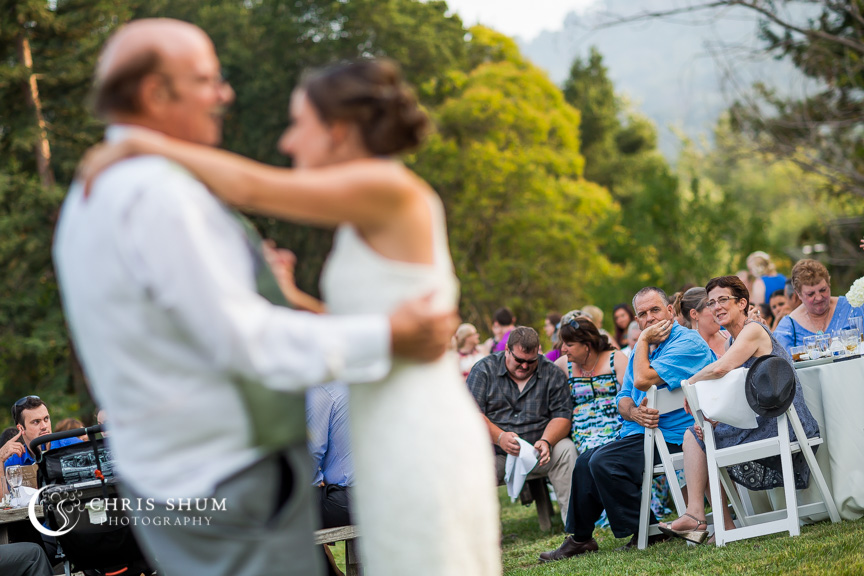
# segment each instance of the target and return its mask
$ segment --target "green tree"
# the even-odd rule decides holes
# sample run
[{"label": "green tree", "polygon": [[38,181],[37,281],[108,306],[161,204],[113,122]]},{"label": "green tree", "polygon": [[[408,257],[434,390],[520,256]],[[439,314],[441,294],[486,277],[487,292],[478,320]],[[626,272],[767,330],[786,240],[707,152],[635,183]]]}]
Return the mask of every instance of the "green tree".
[{"label": "green tree", "polygon": [[623,128],[619,117],[622,111],[622,104],[615,92],[612,81],[608,77],[608,72],[602,61],[602,56],[596,48],[592,47],[586,62],[577,57],[572,64],[569,76],[562,87],[566,101],[580,111],[582,120],[581,125],[582,153],[586,160],[585,178],[611,188],[616,184],[616,172],[612,166],[621,154],[616,144],[616,136]]},{"label": "green tree", "polygon": [[99,126],[86,111],[86,99],[98,47],[115,25],[129,17],[123,3],[106,0],[90,2],[60,0],[54,4],[35,0],[6,0],[0,3],[4,15],[0,22],[0,261],[5,272],[0,288],[0,406],[8,406],[24,394],[40,394],[51,403],[55,417],[74,415],[88,418],[91,407],[82,376],[71,354],[50,256],[52,234],[58,208],[83,147],[100,139]]},{"label": "green tree", "polygon": [[[686,145],[679,161],[679,169],[701,180],[705,189],[722,190],[723,201],[737,224],[724,241],[728,251],[727,270],[744,268],[746,255],[755,250],[765,250],[774,258],[780,271],[787,273],[796,260],[806,256],[802,251],[803,245],[826,244],[833,252],[819,256],[831,270],[836,285],[845,290],[850,281],[864,272],[859,255],[860,225],[854,228],[854,222],[864,216],[864,204],[857,197],[848,195],[838,197],[827,195],[823,191],[831,185],[823,176],[808,170],[792,159],[767,153],[753,153],[755,146],[747,134],[734,130],[727,116],[719,120],[714,132],[714,143],[712,147],[700,150],[691,144]],[[838,221],[853,224],[852,236],[843,242],[831,240],[838,232]]]},{"label": "green tree", "polygon": [[622,209],[606,224],[602,239],[602,251],[623,271],[617,279],[611,279],[610,285],[616,287],[600,294],[597,304],[608,309],[617,302],[629,300],[635,291],[649,283],[674,291],[687,282],[702,284],[711,276],[726,272],[731,258],[731,245],[735,244],[732,221],[735,205],[722,190],[704,181],[701,173],[684,164],[673,170],[657,149],[656,127],[647,119],[629,109],[625,100],[616,93],[600,53],[593,47],[587,59],[576,58],[562,91],[568,102],[582,112],[583,153],[586,159],[585,177],[607,187]]},{"label": "green tree", "polygon": [[512,40],[486,29],[474,27],[470,52],[481,63],[465,77],[458,92],[433,111],[440,130],[411,165],[437,189],[446,204],[452,255],[462,284],[463,316],[470,321],[487,325],[491,311],[504,303],[513,307],[521,323],[538,323],[549,309],[568,309],[601,289],[598,279],[608,276],[612,267],[599,250],[596,234],[599,226],[617,210],[606,189],[582,179],[583,159],[579,153],[579,114],[565,102],[559,89],[539,70],[520,58]]},{"label": "green tree", "polygon": [[747,133],[758,150],[791,160],[807,170],[821,175],[831,191],[864,197],[864,142],[860,129],[864,114],[864,0],[842,0],[821,2],[812,0],[713,0],[658,10],[647,10],[628,18],[619,19],[616,23],[630,22],[641,19],[674,17],[686,13],[706,12],[721,17],[744,9],[760,16],[760,37],[764,42],[760,51],[779,59],[787,58],[805,75],[815,81],[805,97],[780,95],[770,87],[757,83],[754,97],[741,99],[731,109],[734,127]]},{"label": "green tree", "polygon": [[801,8],[812,10],[812,2],[797,0],[773,1],[753,0],[742,4],[762,15],[761,35],[765,43],[764,50],[778,58],[789,58],[800,71],[818,83],[819,90],[802,99],[778,96],[772,89],[760,84],[756,86],[757,97],[753,102],[739,101],[731,110],[736,127],[752,136],[763,151],[788,159],[817,174],[835,191],[864,197],[864,140],[861,133],[861,126],[864,119],[864,0],[848,0],[818,3],[818,16],[806,19],[794,16]]}]

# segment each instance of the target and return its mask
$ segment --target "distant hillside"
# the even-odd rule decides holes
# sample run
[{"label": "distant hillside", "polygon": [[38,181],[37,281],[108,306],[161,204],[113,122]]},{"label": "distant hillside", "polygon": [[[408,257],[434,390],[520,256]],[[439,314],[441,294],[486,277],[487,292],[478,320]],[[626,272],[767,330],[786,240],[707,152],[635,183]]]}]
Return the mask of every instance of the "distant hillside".
[{"label": "distant hillside", "polygon": [[598,23],[648,10],[656,10],[685,5],[679,0],[601,0],[586,13],[570,12],[561,30],[544,32],[530,42],[518,40],[525,55],[548,72],[553,80],[560,84],[567,76],[575,56],[585,57],[591,45],[598,47],[618,92],[629,98],[636,108],[658,125],[661,149],[670,160],[676,158],[680,142],[671,128],[678,128],[691,138],[709,137],[719,115],[757,80],[775,87],[782,94],[802,93],[804,81],[795,69],[785,61],[780,62],[759,53],[758,20],[752,12],[740,9],[716,13],[704,12],[661,20],[649,20],[598,28]]}]

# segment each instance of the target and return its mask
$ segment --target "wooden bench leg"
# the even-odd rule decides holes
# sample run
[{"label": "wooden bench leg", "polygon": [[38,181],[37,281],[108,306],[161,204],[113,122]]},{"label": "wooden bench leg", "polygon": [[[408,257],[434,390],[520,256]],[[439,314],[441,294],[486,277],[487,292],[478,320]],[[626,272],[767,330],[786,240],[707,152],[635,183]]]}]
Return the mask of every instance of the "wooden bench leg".
[{"label": "wooden bench leg", "polygon": [[359,557],[357,553],[357,543],[356,539],[345,540],[346,571],[346,576],[362,576],[363,571],[362,571]]},{"label": "wooden bench leg", "polygon": [[527,482],[537,509],[539,526],[542,531],[550,531],[552,526],[551,518],[553,513],[553,508],[551,500],[546,484],[546,478],[537,478],[539,479],[528,480]]}]

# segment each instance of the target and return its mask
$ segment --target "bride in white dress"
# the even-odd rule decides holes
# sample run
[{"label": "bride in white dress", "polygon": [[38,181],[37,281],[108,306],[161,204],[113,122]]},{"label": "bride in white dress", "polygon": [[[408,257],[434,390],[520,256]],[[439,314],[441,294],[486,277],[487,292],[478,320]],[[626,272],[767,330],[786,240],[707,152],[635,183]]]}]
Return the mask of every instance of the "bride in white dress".
[{"label": "bride in white dress", "polygon": [[[291,125],[279,141],[279,150],[293,158],[294,170],[266,166],[230,153],[146,133],[111,146],[117,159],[136,154],[156,153],[181,162],[227,203],[274,217],[340,228],[322,277],[322,291],[328,311],[335,314],[388,313],[405,300],[431,294],[430,307],[452,308],[458,301],[458,285],[449,253],[443,208],[437,195],[419,177],[388,157],[418,145],[428,122],[393,64],[380,61],[362,61],[326,69],[306,79],[291,95]],[[493,456],[483,419],[460,374],[454,354],[423,365],[395,358],[390,375],[378,383],[353,385],[350,390],[353,455],[356,472],[353,512],[361,531],[361,559],[369,576],[496,576],[501,574],[499,520]]]}]

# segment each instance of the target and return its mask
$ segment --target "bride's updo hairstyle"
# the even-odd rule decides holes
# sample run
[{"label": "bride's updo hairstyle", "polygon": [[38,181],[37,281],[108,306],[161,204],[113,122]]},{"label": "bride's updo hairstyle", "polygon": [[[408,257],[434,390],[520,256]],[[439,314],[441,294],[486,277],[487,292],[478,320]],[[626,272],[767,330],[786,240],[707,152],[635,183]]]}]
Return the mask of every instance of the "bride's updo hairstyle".
[{"label": "bride's updo hairstyle", "polygon": [[323,122],[345,121],[357,124],[365,146],[373,155],[391,155],[409,150],[420,144],[429,124],[426,114],[420,109],[416,98],[411,89],[402,81],[401,72],[396,64],[387,60],[360,60],[354,62],[331,66],[312,73],[304,78],[299,87],[317,111]]}]

